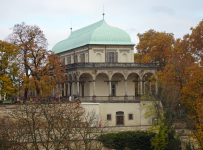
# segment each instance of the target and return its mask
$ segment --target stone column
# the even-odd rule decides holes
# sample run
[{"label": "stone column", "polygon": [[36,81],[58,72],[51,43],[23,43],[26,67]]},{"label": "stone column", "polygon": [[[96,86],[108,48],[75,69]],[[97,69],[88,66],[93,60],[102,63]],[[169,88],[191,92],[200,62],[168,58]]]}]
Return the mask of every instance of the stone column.
[{"label": "stone column", "polygon": [[125,94],[124,99],[127,100],[128,100],[127,91],[127,80],[124,80],[125,84]]},{"label": "stone column", "polygon": [[68,96],[67,95],[66,90],[66,82],[64,82],[64,97]]},{"label": "stone column", "polygon": [[77,81],[77,96],[79,96],[79,81]]},{"label": "stone column", "polygon": [[140,95],[142,95],[142,80],[140,80]]},{"label": "stone column", "polygon": [[109,96],[112,96],[111,89],[111,80],[109,80]]},{"label": "stone column", "polygon": [[96,93],[95,95],[96,91],[95,84],[95,80],[93,80],[93,100],[96,100]]},{"label": "stone column", "polygon": [[145,96],[146,86],[146,78],[144,76],[143,85],[143,93]]},{"label": "stone column", "polygon": [[74,91],[74,81],[72,81],[72,92],[71,90],[72,93],[70,94],[74,95],[75,94]]},{"label": "stone column", "polygon": [[96,96],[95,92],[96,93],[95,83],[95,80],[93,80],[93,96]]},{"label": "stone column", "polygon": [[156,85],[155,83],[156,87],[156,94],[158,94],[158,83],[156,78]]},{"label": "stone column", "polygon": [[127,80],[124,80],[125,84],[125,96],[127,96]]},{"label": "stone column", "polygon": [[149,78],[149,92],[151,95],[151,75]]},{"label": "stone column", "polygon": [[137,81],[137,87],[138,89],[137,90],[139,96],[139,78]]},{"label": "stone column", "polygon": [[70,83],[68,81],[68,88],[67,95],[69,98],[70,92]]}]

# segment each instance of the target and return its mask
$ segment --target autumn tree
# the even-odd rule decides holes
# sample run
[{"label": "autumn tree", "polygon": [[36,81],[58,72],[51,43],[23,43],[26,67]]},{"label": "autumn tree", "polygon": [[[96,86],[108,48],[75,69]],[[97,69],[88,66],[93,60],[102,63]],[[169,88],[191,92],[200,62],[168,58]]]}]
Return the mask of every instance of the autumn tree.
[{"label": "autumn tree", "polygon": [[[96,112],[95,110],[91,111],[88,111],[84,112],[82,116],[82,121],[85,123],[82,125],[77,127],[76,130],[80,136],[82,140],[82,143],[84,143],[85,150],[88,150],[92,148],[93,146],[95,150],[97,150],[102,149],[103,145],[99,142],[98,143],[97,137],[101,135],[108,130],[107,123],[102,121],[100,118],[100,117]],[[102,128],[101,125],[99,128],[99,124],[102,124]],[[80,145],[81,147],[83,146],[81,145]],[[81,149],[80,147],[79,149]]]},{"label": "autumn tree", "polygon": [[5,94],[10,97],[14,96],[17,92],[18,91],[17,86],[17,80],[19,67],[18,66],[18,61],[17,56],[19,51],[19,47],[9,43],[0,40],[0,87],[0,93],[1,95],[5,95]]},{"label": "autumn tree", "polygon": [[193,132],[191,135],[195,140],[196,138],[200,149],[203,149],[203,68],[197,65],[195,66],[194,66],[187,68],[186,73],[189,77],[189,79],[185,86],[183,87],[182,92],[183,97],[182,98],[182,103],[186,105],[188,114],[190,120],[192,120],[191,128]]},{"label": "autumn tree", "polygon": [[58,85],[63,83],[65,79],[64,73],[65,71],[65,67],[64,62],[62,62],[61,63],[60,58],[58,55],[51,53],[49,54],[43,58],[42,62],[43,62],[42,64],[35,67],[34,69],[30,69],[31,73],[31,78],[30,76],[29,84],[32,89],[35,89],[38,95],[44,95],[42,96],[52,95],[52,89],[55,88],[57,84],[59,84]]},{"label": "autumn tree", "polygon": [[171,51],[173,47],[175,39],[172,33],[160,32],[158,32],[152,29],[142,34],[138,33],[137,35],[139,39],[139,42],[136,47],[138,55],[138,62],[146,63],[150,63],[154,62],[159,61],[159,70],[162,70],[164,66],[165,67],[168,60],[170,56]]},{"label": "autumn tree", "polygon": [[26,98],[28,94],[28,90],[30,86],[34,87],[34,88],[38,95],[41,94],[40,90],[43,94],[47,92],[47,88],[44,92],[42,91],[46,88],[44,87],[49,87],[48,89],[51,89],[51,81],[48,85],[50,69],[55,69],[58,71],[53,74],[57,79],[57,81],[60,75],[61,77],[61,81],[64,77],[62,75],[63,69],[63,65],[60,61],[58,56],[50,53],[47,50],[47,46],[48,44],[44,34],[42,30],[37,26],[26,25],[25,23],[20,23],[22,24],[16,24],[13,28],[13,33],[8,36],[7,39],[9,42],[19,46],[20,48],[20,52],[18,56],[21,61],[20,64],[20,74],[22,81],[24,89],[24,97]]},{"label": "autumn tree", "polygon": [[17,105],[12,108],[9,113],[2,118],[0,118],[0,144],[1,148],[6,149],[23,149],[28,150],[33,149],[37,150],[42,149],[70,149],[68,150],[75,149],[92,149],[99,150],[103,147],[95,142],[97,142],[97,138],[102,132],[103,128],[98,127],[100,119],[98,118],[98,114],[92,111],[87,113],[86,114],[84,108],[82,108],[80,103],[75,102],[71,103],[47,103],[43,101],[43,103],[34,103],[22,105]]},{"label": "autumn tree", "polygon": [[203,63],[203,20],[201,20],[197,26],[194,28],[192,27],[189,29],[193,32],[189,35],[190,47],[190,51],[193,55],[195,58],[196,62],[198,62],[202,67]]}]

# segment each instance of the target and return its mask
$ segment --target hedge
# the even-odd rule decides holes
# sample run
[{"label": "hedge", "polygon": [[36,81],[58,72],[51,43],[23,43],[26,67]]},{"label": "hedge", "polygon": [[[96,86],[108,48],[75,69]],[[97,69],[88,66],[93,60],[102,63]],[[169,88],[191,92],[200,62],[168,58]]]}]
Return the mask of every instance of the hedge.
[{"label": "hedge", "polygon": [[141,131],[126,131],[128,132],[110,133],[104,134],[99,136],[98,139],[98,140],[104,144],[104,146],[110,148],[118,150],[124,150],[125,148],[125,147],[132,150],[140,149],[141,150],[153,150],[153,147],[152,149],[151,144],[150,139],[155,136],[155,133],[149,133]]}]

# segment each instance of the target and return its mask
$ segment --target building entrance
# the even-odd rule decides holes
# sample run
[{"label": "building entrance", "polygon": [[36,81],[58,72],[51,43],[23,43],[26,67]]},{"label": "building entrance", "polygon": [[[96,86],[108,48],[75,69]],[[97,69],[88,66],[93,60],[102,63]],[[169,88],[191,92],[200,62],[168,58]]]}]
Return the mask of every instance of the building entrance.
[{"label": "building entrance", "polygon": [[116,116],[117,120],[117,125],[124,125],[124,123],[123,116]]}]

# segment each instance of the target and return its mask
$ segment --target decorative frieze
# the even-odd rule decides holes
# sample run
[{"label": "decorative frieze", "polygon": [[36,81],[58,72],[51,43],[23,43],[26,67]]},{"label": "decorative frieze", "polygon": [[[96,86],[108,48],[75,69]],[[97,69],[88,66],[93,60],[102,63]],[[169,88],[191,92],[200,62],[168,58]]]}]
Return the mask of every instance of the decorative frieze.
[{"label": "decorative frieze", "polygon": [[93,49],[94,53],[101,52],[99,53],[104,53],[104,49]]},{"label": "decorative frieze", "polygon": [[128,53],[129,53],[130,49],[119,49],[120,53],[125,53],[123,52]]},{"label": "decorative frieze", "polygon": [[106,49],[107,52],[116,52],[118,50],[116,49]]}]

